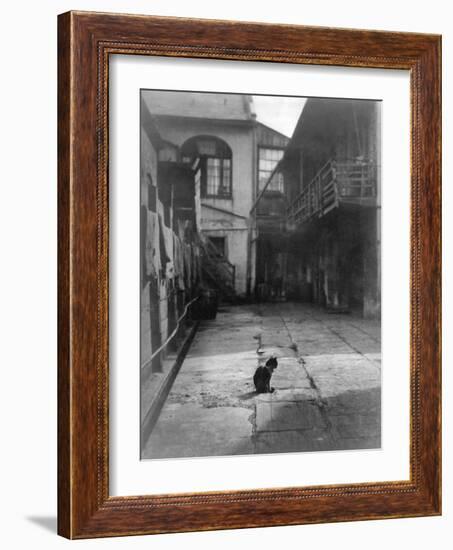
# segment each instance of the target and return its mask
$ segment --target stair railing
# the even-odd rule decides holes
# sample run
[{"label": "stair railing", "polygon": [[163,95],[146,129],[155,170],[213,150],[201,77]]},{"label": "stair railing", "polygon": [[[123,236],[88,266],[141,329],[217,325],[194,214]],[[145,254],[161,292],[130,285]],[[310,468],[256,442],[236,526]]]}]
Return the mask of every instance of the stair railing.
[{"label": "stair railing", "polygon": [[225,294],[234,295],[236,272],[235,266],[229,262],[227,258],[220,253],[213,243],[207,239],[202,241],[202,264],[203,268],[210,278]]}]

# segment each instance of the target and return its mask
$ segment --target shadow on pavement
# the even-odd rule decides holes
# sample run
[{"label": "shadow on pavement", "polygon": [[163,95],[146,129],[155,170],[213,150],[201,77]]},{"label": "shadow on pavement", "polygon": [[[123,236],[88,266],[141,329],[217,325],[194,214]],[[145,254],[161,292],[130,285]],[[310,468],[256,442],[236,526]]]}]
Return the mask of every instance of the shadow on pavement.
[{"label": "shadow on pavement", "polygon": [[251,391],[246,393],[238,395],[238,399],[242,401],[251,399],[257,395],[256,391]]},{"label": "shadow on pavement", "polygon": [[265,454],[299,452],[315,452],[343,450],[381,449],[381,391],[379,387],[360,390],[348,390],[323,399],[321,404],[313,399],[300,399],[296,390],[282,392],[277,389],[272,395],[266,394],[266,399],[257,399],[256,412],[255,454]]}]

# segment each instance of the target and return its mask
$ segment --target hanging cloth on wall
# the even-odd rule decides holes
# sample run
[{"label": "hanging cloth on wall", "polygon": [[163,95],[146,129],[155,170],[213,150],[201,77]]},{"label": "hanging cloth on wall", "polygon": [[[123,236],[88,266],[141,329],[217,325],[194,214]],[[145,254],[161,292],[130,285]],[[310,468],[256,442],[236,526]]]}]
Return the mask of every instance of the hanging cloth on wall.
[{"label": "hanging cloth on wall", "polygon": [[160,215],[158,215],[159,225],[159,242],[160,262],[160,266],[162,277],[165,278],[167,274],[167,264],[170,260],[170,259],[167,253],[166,246],[166,242],[164,230],[164,226]]},{"label": "hanging cloth on wall", "polygon": [[177,278],[178,290],[185,290],[184,279],[184,263],[182,247],[181,241],[179,239],[175,234],[174,236],[174,242],[173,246],[174,254],[174,259],[175,277]]},{"label": "hanging cloth on wall", "polygon": [[157,214],[148,210],[146,218],[146,227],[145,248],[144,252],[145,256],[146,276],[157,279],[161,266],[161,262],[159,246],[159,227]]},{"label": "hanging cloth on wall", "polygon": [[167,259],[166,272],[166,276],[168,280],[173,280],[175,275],[174,262],[174,234],[171,228],[164,225],[163,229],[164,233],[165,247],[168,260]]}]

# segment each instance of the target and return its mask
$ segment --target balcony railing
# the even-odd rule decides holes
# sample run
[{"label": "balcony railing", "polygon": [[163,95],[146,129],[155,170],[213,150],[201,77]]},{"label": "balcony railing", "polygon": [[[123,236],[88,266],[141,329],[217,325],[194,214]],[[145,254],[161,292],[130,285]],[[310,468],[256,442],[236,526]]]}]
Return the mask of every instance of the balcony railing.
[{"label": "balcony railing", "polygon": [[287,210],[287,219],[289,223],[299,225],[306,222],[314,217],[322,217],[341,203],[349,204],[370,205],[375,204],[377,190],[376,181],[377,183],[376,164],[360,160],[345,160],[339,161],[331,159],[322,167],[311,181],[301,192]]}]

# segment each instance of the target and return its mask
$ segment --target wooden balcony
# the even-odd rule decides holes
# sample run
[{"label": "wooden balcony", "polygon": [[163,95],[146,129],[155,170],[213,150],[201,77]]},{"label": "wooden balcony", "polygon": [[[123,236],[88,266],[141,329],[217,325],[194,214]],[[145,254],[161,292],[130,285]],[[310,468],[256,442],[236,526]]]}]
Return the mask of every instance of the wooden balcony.
[{"label": "wooden balcony", "polygon": [[305,223],[314,218],[320,218],[341,204],[349,204],[367,206],[372,206],[376,205],[377,189],[377,172],[376,165],[370,162],[354,160],[331,160],[322,167],[310,182],[301,192],[287,210],[287,221],[289,226],[297,226]]}]

